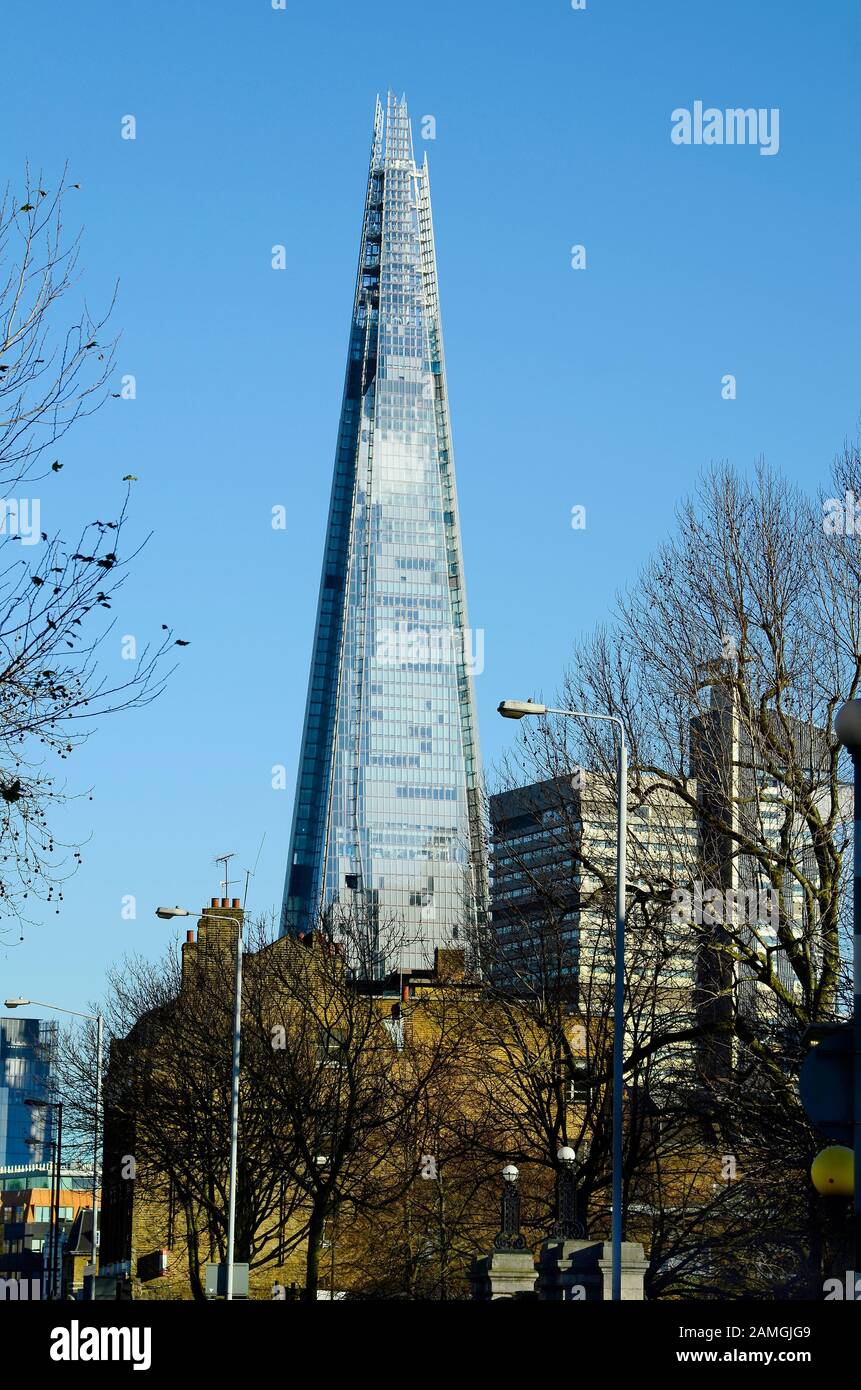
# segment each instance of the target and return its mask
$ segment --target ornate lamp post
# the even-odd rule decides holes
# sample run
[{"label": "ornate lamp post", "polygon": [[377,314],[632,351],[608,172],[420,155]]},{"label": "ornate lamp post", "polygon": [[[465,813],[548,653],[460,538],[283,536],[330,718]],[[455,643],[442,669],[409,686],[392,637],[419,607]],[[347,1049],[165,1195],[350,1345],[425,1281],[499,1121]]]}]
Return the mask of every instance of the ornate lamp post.
[{"label": "ornate lamp post", "polygon": [[517,1252],[527,1250],[526,1241],[520,1230],[520,1204],[519,1171],[515,1165],[509,1164],[502,1170],[503,1184],[501,1200],[501,1228],[494,1240],[493,1246],[494,1252]]},{"label": "ornate lamp post", "polygon": [[580,1216],[575,1177],[577,1158],[575,1150],[567,1145],[560,1148],[557,1155],[558,1166],[556,1180],[556,1220],[551,1229],[551,1235],[563,1240],[583,1237],[585,1233]]}]

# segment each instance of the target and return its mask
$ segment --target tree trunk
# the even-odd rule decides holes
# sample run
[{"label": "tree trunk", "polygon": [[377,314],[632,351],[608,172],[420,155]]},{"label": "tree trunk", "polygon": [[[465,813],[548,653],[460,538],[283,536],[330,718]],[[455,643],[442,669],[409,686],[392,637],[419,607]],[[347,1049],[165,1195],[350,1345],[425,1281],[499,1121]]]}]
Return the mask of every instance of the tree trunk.
[{"label": "tree trunk", "polygon": [[193,1299],[197,1301],[206,1301],[205,1291],[200,1276],[199,1233],[190,1201],[185,1201],[183,1205],[186,1229],[189,1277]]},{"label": "tree trunk", "polygon": [[319,1274],[320,1252],[325,1221],[325,1208],[319,1208],[315,1205],[312,1209],[309,1225],[306,1264],[306,1276],[304,1302],[316,1303],[319,1283]]}]

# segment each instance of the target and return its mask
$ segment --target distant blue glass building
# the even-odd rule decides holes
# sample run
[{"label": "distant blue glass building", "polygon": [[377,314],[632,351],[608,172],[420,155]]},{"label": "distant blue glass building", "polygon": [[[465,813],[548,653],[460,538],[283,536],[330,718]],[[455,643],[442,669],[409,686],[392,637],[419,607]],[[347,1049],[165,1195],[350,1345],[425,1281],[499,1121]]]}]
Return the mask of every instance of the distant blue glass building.
[{"label": "distant blue glass building", "polygon": [[50,1098],[53,1062],[56,1046],[57,1024],[33,1018],[3,1017],[0,1021],[0,1169],[23,1165],[51,1165],[50,1111],[40,1107],[27,1106],[26,1100],[44,1100]]},{"label": "distant blue glass building", "polygon": [[379,969],[422,968],[431,963],[434,948],[462,938],[464,925],[484,911],[486,888],[480,801],[480,764],[471,679],[483,666],[483,637],[468,627],[427,165],[416,166],[406,102],[389,94],[386,113],[377,102],[348,356],[283,906],[283,931],[297,932],[326,917],[334,930],[347,913],[379,934]]}]

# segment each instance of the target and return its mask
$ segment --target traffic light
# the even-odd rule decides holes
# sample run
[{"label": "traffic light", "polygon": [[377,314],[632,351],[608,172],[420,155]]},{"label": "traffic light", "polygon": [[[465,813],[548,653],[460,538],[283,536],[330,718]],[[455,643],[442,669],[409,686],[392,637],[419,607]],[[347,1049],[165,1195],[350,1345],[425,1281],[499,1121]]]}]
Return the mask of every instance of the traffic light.
[{"label": "traffic light", "polygon": [[802,1040],[809,1048],[799,1070],[799,1092],[802,1105],[815,1128],[838,1145],[851,1146],[853,1138],[853,1022],[815,1025],[807,1029]]}]

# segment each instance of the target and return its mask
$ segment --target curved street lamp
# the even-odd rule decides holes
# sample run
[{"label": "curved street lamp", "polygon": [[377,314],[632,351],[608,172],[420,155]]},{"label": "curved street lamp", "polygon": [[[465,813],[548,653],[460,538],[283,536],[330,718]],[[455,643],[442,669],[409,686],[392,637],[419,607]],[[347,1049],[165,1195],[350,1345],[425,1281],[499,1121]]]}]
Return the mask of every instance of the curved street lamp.
[{"label": "curved street lamp", "polygon": [[[230,1153],[228,1206],[227,1279],[226,1300],[233,1300],[238,1142],[242,984],[243,924],[239,918],[215,909],[204,909],[200,916],[231,922],[237,926],[237,936],[234,1001],[232,1074],[230,1124]],[[189,910],[178,906],[170,907],[161,906],[156,909],[156,916],[164,921],[192,915]]]},{"label": "curved street lamp", "polygon": [[96,1053],[96,1079],[92,1203],[92,1274],[90,1300],[96,1300],[96,1282],[98,1262],[99,1228],[99,1205],[98,1201],[99,1181],[99,1140],[102,1103],[102,1091],[103,1017],[101,1013],[94,1015],[29,998],[17,997],[4,1000],[4,1006],[11,1009],[28,1006],[34,1006],[86,1019],[97,1024]]}]

